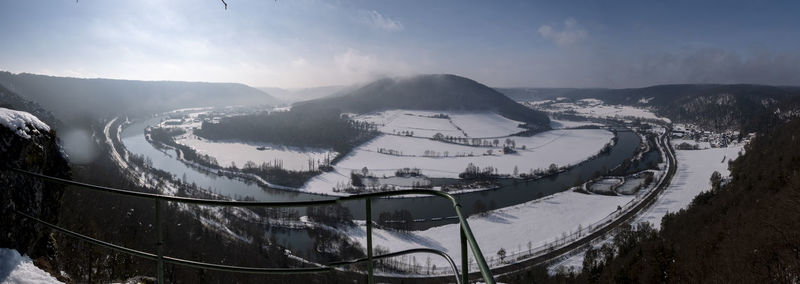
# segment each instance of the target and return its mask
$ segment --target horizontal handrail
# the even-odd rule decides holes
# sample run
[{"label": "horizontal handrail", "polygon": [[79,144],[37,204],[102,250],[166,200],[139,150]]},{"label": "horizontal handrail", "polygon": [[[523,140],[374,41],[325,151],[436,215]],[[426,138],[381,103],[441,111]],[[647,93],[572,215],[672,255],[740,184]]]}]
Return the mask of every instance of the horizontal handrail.
[{"label": "horizontal handrail", "polygon": [[[361,258],[353,260],[333,262],[316,267],[302,268],[268,268],[248,267],[214,264],[195,261],[172,257],[164,256],[163,260],[169,263],[203,269],[228,272],[258,274],[280,275],[281,274],[303,274],[325,272],[329,272],[339,267],[367,262],[370,258]],[[128,248],[92,238],[66,229],[33,216],[17,210],[16,209],[15,213],[44,225],[52,229],[93,244],[151,260],[158,261],[158,255],[151,253]],[[415,248],[373,256],[372,259],[384,259],[408,254],[421,253],[426,253],[438,255],[444,258],[449,263],[458,283],[461,283],[460,279],[458,269],[451,257],[442,251],[430,248]]]},{"label": "horizontal handrail", "polygon": [[409,195],[420,195],[437,196],[445,198],[451,201],[454,206],[460,206],[452,195],[443,192],[425,189],[412,189],[382,192],[378,192],[343,196],[320,200],[298,201],[243,201],[223,200],[205,199],[150,193],[120,189],[90,184],[46,175],[15,168],[10,168],[10,170],[66,185],[70,185],[82,187],[104,192],[146,199],[154,199],[191,204],[216,206],[237,207],[290,207],[319,206],[332,205],[340,202],[352,200],[361,200],[369,198],[376,198]]},{"label": "horizontal handrail", "polygon": [[[295,207],[332,205],[345,201],[408,195],[418,195],[437,196],[450,200],[459,220],[460,229],[473,253],[484,281],[488,283],[495,283],[493,276],[464,216],[460,210],[461,206],[453,196],[447,193],[432,190],[420,189],[413,189],[371,193],[343,196],[329,199],[306,201],[240,201],[201,199],[125,190],[79,182],[14,168],[9,170],[65,185],[70,185],[115,194],[139,198],[160,200],[191,204],[232,207]],[[248,273],[274,274],[297,273],[316,273],[330,270],[332,268],[253,268],[213,264],[156,255],[127,248],[81,235],[62,228],[21,212],[17,213],[37,221],[59,231],[95,244],[153,260],[160,260],[176,264],[214,270]],[[420,248],[418,252],[433,253],[445,257],[453,268],[458,279],[458,272],[451,258],[444,253],[436,250]],[[392,256],[373,256],[372,258],[384,258],[404,254],[405,251],[387,254]],[[339,262],[341,263],[358,263],[353,261]],[[358,261],[370,261],[368,257],[367,260],[359,259]],[[461,269],[468,270],[468,266]]]}]

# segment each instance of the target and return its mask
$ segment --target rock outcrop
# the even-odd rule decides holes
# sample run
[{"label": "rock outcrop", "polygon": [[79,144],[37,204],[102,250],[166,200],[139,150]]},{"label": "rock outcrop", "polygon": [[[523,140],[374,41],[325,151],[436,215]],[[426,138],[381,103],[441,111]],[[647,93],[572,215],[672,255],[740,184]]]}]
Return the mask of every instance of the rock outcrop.
[{"label": "rock outcrop", "polygon": [[34,221],[14,213],[20,211],[56,224],[64,187],[9,170],[13,168],[64,178],[70,178],[70,168],[66,157],[58,144],[55,132],[47,125],[34,116],[26,112],[0,108],[0,186],[0,247],[17,249],[21,254],[28,254],[33,260],[40,259],[45,262],[54,259],[57,246],[49,231]]}]

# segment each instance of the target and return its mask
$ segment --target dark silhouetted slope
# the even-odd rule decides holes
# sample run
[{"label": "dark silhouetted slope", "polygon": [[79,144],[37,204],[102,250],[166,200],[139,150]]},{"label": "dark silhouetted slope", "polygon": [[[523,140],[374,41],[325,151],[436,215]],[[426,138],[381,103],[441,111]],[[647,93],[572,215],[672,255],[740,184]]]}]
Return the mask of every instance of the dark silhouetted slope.
[{"label": "dark silhouetted slope", "polygon": [[392,109],[468,111],[493,111],[507,118],[528,123],[530,128],[535,130],[548,129],[549,119],[545,114],[528,108],[519,104],[497,91],[473,80],[455,75],[443,74],[423,75],[401,78],[387,78],[378,80],[346,94],[339,96],[329,97],[295,104],[294,108],[300,111],[330,108],[334,108],[346,112],[364,113]]}]

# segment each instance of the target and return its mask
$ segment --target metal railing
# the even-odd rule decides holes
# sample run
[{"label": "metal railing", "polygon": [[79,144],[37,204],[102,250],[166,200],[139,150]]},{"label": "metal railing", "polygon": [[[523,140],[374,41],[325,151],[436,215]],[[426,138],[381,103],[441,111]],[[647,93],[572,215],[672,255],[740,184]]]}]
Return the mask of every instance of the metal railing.
[{"label": "metal railing", "polygon": [[[471,249],[484,283],[495,283],[494,278],[464,215],[461,211],[461,206],[453,196],[440,191],[412,189],[345,196],[325,200],[277,202],[215,200],[173,196],[126,190],[83,183],[13,168],[9,170],[52,182],[109,193],[155,201],[156,229],[156,253],[152,253],[136,250],[89,237],[60,227],[20,211],[15,212],[20,215],[33,220],[50,228],[93,244],[132,255],[157,261],[157,283],[164,283],[164,263],[211,270],[240,273],[263,274],[300,274],[329,272],[343,266],[366,262],[368,282],[374,284],[373,260],[415,253],[427,253],[439,255],[447,260],[453,271],[457,283],[468,283],[469,269],[467,246]],[[367,258],[321,264],[316,267],[298,268],[270,268],[248,267],[214,264],[164,256],[164,250],[161,211],[162,201],[201,205],[231,207],[267,207],[278,208],[332,205],[351,200],[365,200],[366,214]],[[461,257],[461,274],[451,257],[442,251],[428,248],[419,248],[400,251],[379,255],[373,255],[372,234],[371,199],[396,196],[403,195],[425,195],[442,197],[450,200],[460,223]]]}]

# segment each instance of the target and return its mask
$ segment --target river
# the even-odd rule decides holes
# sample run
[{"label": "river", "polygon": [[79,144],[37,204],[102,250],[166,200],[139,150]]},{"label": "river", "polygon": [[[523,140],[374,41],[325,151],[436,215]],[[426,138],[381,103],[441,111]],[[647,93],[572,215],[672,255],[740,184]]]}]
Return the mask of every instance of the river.
[{"label": "river", "polygon": [[[586,181],[596,172],[604,168],[609,169],[613,168],[633,156],[641,140],[636,133],[622,128],[617,131],[617,142],[608,153],[580,164],[564,172],[548,177],[530,181],[510,180],[502,180],[499,188],[485,191],[461,193],[454,195],[462,206],[462,211],[467,215],[472,214],[478,201],[490,209],[512,206],[562,191],[576,184]],[[122,141],[128,151],[134,154],[143,155],[152,159],[154,167],[171,173],[203,187],[224,195],[241,198],[247,196],[263,201],[318,200],[328,199],[333,197],[315,194],[262,187],[257,184],[239,179],[216,175],[191,167],[154,147],[144,138],[144,130],[147,126],[159,122],[159,117],[137,122],[123,128]],[[414,219],[427,220],[424,222],[417,222],[416,228],[422,228],[455,222],[453,209],[448,200],[436,197],[414,197],[412,198],[392,198],[375,200],[372,207],[374,219],[382,212],[391,212],[397,210],[410,210]],[[356,219],[364,219],[364,201],[343,202],[342,205],[348,208]],[[646,160],[657,159],[658,154],[648,153]],[[640,168],[644,169],[647,163],[640,163]]]}]

